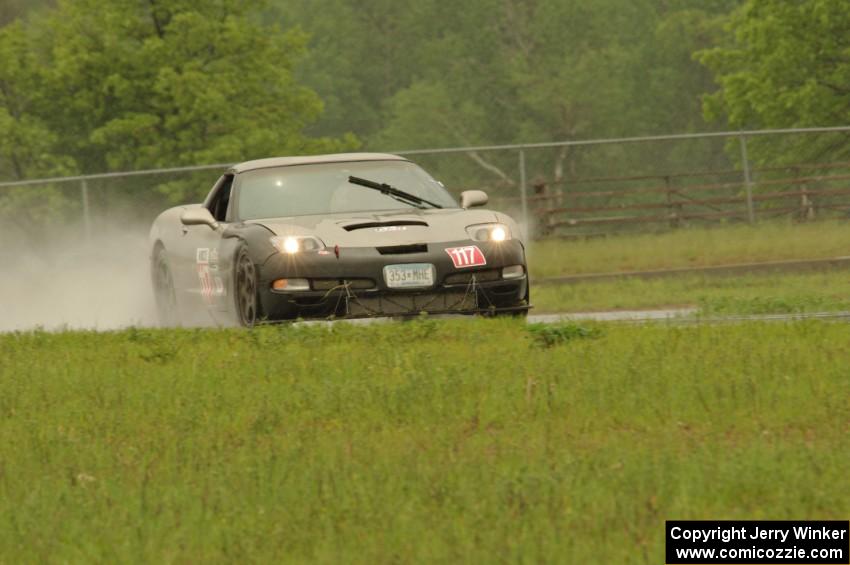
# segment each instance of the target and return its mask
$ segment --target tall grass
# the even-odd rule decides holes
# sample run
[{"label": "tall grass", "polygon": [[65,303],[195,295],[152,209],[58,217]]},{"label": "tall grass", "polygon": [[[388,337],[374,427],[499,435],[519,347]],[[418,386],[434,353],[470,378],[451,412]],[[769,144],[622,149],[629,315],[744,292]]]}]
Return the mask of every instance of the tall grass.
[{"label": "tall grass", "polygon": [[530,331],[514,320],[421,321],[401,325],[263,328],[256,331],[129,331],[114,333],[31,333],[0,336],[0,562],[318,562],[322,563],[455,562],[663,562],[663,521],[676,518],[846,519],[850,503],[850,381],[847,377],[850,329],[841,323],[747,324],[720,327],[608,326]]},{"label": "tall grass", "polygon": [[573,312],[597,310],[654,308],[676,306],[697,306],[703,314],[744,314],[785,313],[850,310],[850,270],[835,270],[822,272],[753,274],[737,276],[680,275],[650,279],[629,278],[562,285],[532,285],[531,296],[535,312]]},{"label": "tall grass", "polygon": [[657,234],[631,234],[576,241],[548,240],[532,243],[529,252],[529,262],[532,276],[545,277],[570,274],[642,270],[798,259],[821,258],[850,255],[850,224],[838,221],[825,221],[811,224],[797,224],[789,222],[766,222],[755,226],[733,225],[710,228],[688,228]]}]

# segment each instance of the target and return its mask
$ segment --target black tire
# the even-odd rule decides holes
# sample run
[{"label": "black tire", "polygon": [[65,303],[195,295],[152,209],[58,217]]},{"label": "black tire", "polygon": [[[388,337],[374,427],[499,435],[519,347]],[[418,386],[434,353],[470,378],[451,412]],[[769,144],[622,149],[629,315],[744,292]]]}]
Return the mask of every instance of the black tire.
[{"label": "black tire", "polygon": [[246,249],[242,248],[237,252],[234,267],[234,291],[237,320],[241,326],[252,328],[261,317],[261,310],[258,292],[257,270]]},{"label": "black tire", "polygon": [[[528,316],[528,309],[513,311],[503,312],[495,314],[496,317],[509,317],[522,319],[526,319]],[[530,305],[530,290],[527,285],[525,296],[523,300],[514,306],[525,306]]]},{"label": "black tire", "polygon": [[528,315],[528,310],[520,310],[522,311],[518,311],[511,314],[512,317],[518,319],[523,319],[523,320],[527,319]]},{"label": "black tire", "polygon": [[179,325],[179,316],[174,281],[166,250],[160,244],[155,251],[152,267],[152,278],[158,319],[161,326],[166,327],[173,327]]},{"label": "black tire", "polygon": [[511,318],[526,319],[528,315],[528,310],[515,310],[517,311],[500,312],[494,313],[492,316],[496,318]]},{"label": "black tire", "polygon": [[[531,306],[530,297],[530,286],[527,282],[526,292],[523,305]],[[528,318],[529,312],[528,308],[516,314],[516,317],[524,320]]]}]

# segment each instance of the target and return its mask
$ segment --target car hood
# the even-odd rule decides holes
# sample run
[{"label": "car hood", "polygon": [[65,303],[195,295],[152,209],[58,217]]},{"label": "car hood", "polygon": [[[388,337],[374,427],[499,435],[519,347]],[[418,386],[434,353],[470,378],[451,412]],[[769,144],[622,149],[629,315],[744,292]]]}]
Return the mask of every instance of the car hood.
[{"label": "car hood", "polygon": [[488,210],[438,209],[380,212],[366,212],[251,220],[247,222],[262,225],[279,236],[310,235],[318,237],[329,247],[337,245],[345,247],[369,247],[457,241],[469,238],[465,229],[471,225],[500,221],[498,214]]}]

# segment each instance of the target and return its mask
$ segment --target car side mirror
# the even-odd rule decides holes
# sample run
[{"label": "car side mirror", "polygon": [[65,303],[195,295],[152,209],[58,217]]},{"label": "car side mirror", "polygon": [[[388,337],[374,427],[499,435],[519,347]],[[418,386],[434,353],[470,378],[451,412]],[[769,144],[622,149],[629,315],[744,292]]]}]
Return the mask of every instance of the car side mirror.
[{"label": "car side mirror", "polygon": [[192,208],[183,212],[180,218],[182,224],[186,226],[199,225],[206,225],[215,230],[219,228],[219,223],[215,219],[207,208],[201,207],[199,208]]},{"label": "car side mirror", "polygon": [[461,207],[465,209],[472,207],[487,205],[488,201],[488,196],[485,191],[477,190],[470,190],[461,192]]}]

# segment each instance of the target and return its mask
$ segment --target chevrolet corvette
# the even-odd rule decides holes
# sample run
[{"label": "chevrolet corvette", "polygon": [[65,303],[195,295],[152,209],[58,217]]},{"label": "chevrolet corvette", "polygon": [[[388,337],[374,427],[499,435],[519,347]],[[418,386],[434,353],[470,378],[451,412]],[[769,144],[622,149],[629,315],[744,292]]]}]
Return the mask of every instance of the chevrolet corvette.
[{"label": "chevrolet corvette", "polygon": [[507,215],[482,208],[489,201],[485,192],[474,190],[462,192],[458,203],[443,185],[410,160],[391,154],[354,153],[256,160],[232,166],[218,180],[203,203],[173,207],[156,217],[150,232],[152,282],[159,316],[163,325],[204,324],[253,326],[258,323],[294,320],[416,316],[422,314],[524,315],[530,307],[525,243],[517,223]]}]

